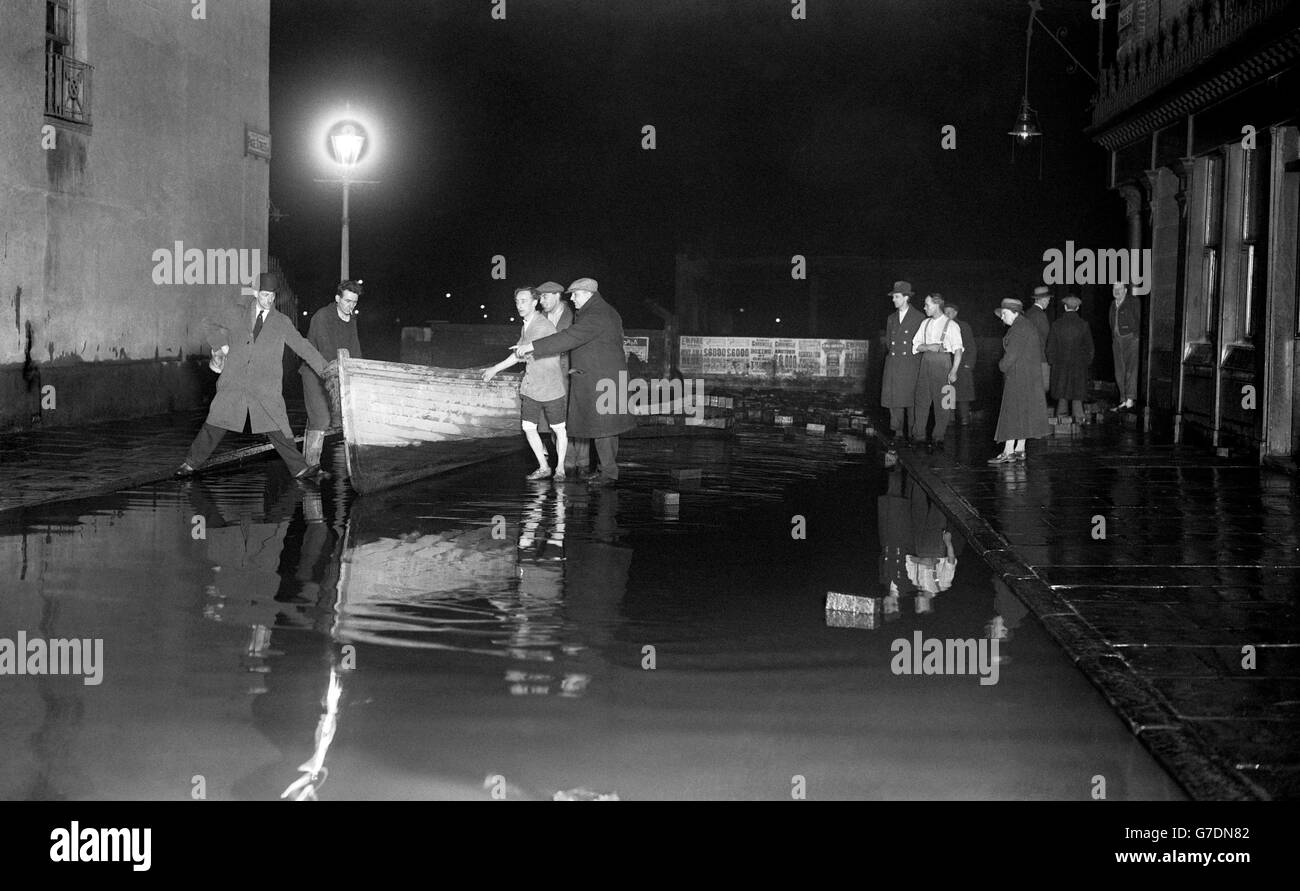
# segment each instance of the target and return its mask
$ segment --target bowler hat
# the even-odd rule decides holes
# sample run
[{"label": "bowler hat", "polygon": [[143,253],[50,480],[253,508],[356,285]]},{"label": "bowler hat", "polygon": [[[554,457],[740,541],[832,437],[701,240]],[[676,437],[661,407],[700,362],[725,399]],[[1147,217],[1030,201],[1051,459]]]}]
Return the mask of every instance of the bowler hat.
[{"label": "bowler hat", "polygon": [[1053,295],[1050,287],[1043,285],[1035,287],[1033,291],[1033,297],[1035,300],[1043,298],[1049,298]]},{"label": "bowler hat", "polygon": [[890,295],[897,293],[901,293],[911,297],[913,293],[911,282],[900,280],[894,282]]},{"label": "bowler hat", "polygon": [[274,292],[280,291],[281,283],[279,277],[275,272],[268,271],[260,273],[257,291],[261,292],[265,291]]},{"label": "bowler hat", "polygon": [[553,281],[548,281],[532,289],[536,293],[540,294],[545,293],[564,293],[563,286]]},{"label": "bowler hat", "polygon": [[591,278],[579,278],[572,283],[567,290],[570,293],[577,290],[588,291],[594,293],[598,293],[598,284],[596,280]]}]

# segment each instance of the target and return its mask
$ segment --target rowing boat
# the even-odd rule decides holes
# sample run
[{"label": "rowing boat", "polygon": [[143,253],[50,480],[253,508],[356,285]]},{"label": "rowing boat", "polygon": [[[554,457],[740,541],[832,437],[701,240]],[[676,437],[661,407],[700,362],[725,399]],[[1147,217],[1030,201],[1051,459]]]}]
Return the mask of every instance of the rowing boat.
[{"label": "rowing boat", "polygon": [[345,350],[339,350],[339,394],[348,469],[352,486],[359,492],[375,491],[486,460],[526,448],[519,426],[518,374],[502,373],[486,384],[482,379],[482,370],[446,368],[350,358]]},{"label": "rowing boat", "polygon": [[[338,389],[348,470],[353,488],[360,492],[375,491],[525,449],[527,444],[520,430],[519,373],[498,373],[489,383],[482,380],[483,369],[460,369],[351,358],[344,349],[338,352]],[[681,401],[644,407],[637,418],[638,426],[625,436],[636,437],[728,435],[732,432],[732,400],[717,396],[704,398],[703,412],[687,412]]]}]

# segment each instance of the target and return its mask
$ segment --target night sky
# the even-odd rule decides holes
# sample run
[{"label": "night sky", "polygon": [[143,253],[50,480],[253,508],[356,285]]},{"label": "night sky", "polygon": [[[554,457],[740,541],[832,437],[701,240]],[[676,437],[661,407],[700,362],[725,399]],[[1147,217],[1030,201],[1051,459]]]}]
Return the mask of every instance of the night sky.
[{"label": "night sky", "polygon": [[[1104,188],[1106,155],[1085,136],[1093,83],[1039,30],[1030,62],[1030,97],[1047,137],[1014,161],[1009,135],[1021,96],[1028,6],[1019,0],[807,0],[807,21],[793,21],[788,0],[507,0],[505,22],[491,19],[492,0],[273,0],[271,39],[271,200],[286,217],[270,225],[270,248],[284,263],[305,309],[330,300],[338,273],[340,189],[312,180],[327,175],[318,142],[320,120],[347,102],[371,119],[381,142],[358,176],[382,181],[352,191],[351,274],[367,281],[366,304],[407,324],[426,319],[476,320],[484,303],[494,323],[509,318],[513,286],[594,275],[629,327],[660,325],[641,299],[673,305],[675,253],[689,249],[705,256],[853,255],[997,259],[1041,268],[1041,251],[1070,239],[1117,246],[1123,241],[1121,202]],[[1096,67],[1097,35],[1087,0],[1045,0],[1042,17],[1090,68]],[[889,280],[828,294],[825,316],[861,313],[863,294],[882,297],[869,311],[884,318]],[[492,255],[507,256],[508,282],[490,278]],[[933,282],[921,270],[906,271],[928,287],[961,291],[961,283]],[[939,147],[944,124],[957,127],[957,150]],[[657,150],[640,148],[644,124],[657,127]]]}]

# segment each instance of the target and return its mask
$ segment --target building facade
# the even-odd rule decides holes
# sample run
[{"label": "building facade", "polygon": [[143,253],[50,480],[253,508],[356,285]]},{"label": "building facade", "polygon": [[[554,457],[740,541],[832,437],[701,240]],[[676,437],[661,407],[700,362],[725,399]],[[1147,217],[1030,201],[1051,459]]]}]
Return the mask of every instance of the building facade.
[{"label": "building facade", "polygon": [[1300,445],[1300,394],[1295,383],[1300,352],[1300,305],[1297,301],[1297,239],[1300,204],[1300,5],[1292,0],[1125,0],[1117,5],[1118,28],[1113,57],[1101,75],[1090,135],[1110,152],[1110,186],[1123,197],[1128,220],[1129,247],[1151,249],[1153,289],[1144,301],[1140,390],[1148,419],[1156,426],[1167,420],[1180,440],[1256,453],[1263,459],[1293,461]]},{"label": "building facade", "polygon": [[98,0],[7,0],[0,22],[0,105],[7,115],[0,136],[0,335],[0,429],[52,426],[151,413],[198,405],[202,393],[202,322],[218,302],[235,299],[258,265],[266,269],[269,136],[269,9],[264,0],[202,3],[180,0],[105,2]]}]

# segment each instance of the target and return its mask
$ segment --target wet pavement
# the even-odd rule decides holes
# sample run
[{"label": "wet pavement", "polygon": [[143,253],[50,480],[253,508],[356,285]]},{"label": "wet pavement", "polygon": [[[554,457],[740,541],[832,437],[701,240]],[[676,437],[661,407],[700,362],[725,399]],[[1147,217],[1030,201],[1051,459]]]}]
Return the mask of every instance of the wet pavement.
[{"label": "wet pavement", "polygon": [[[41,429],[0,434],[0,512],[112,492],[170,478],[185,457],[207,414],[206,408],[155,416],[102,422],[84,426]],[[228,432],[206,464],[211,467],[253,459],[272,450],[266,436]],[[306,415],[300,400],[287,404],[292,430],[303,430]]]},{"label": "wet pavement", "polygon": [[[626,486],[592,492],[580,484],[527,483],[524,452],[374,496],[353,497],[340,466],[321,486],[294,484],[274,459],[188,482],[139,486],[111,495],[0,513],[0,561],[10,582],[0,603],[0,637],[103,638],[102,684],[67,676],[0,676],[1,797],[12,799],[189,799],[334,798],[547,798],[564,789],[633,799],[1089,799],[1102,781],[1109,799],[1181,799],[1184,794],[1006,584],[995,553],[993,570],[927,493],[923,469],[882,468],[876,454],[848,454],[837,437],[790,437],[758,425],[725,440],[627,440]],[[996,684],[972,673],[897,674],[897,648],[918,639],[999,641]],[[828,591],[870,606],[852,614],[825,610]],[[700,468],[699,484],[674,483],[672,471]],[[653,491],[676,491],[675,507]]]},{"label": "wet pavement", "polygon": [[1300,518],[1296,513],[1297,480],[1242,460],[1218,459],[1200,449],[1161,444],[1143,435],[1129,419],[1114,419],[1076,435],[1031,441],[1026,463],[987,467],[985,460],[998,452],[988,427],[956,429],[945,454],[903,449],[898,456],[1008,584],[1101,689],[1130,726],[1196,798],[1293,798],[1300,794],[1300,634],[1296,603],[1300,584]]}]

